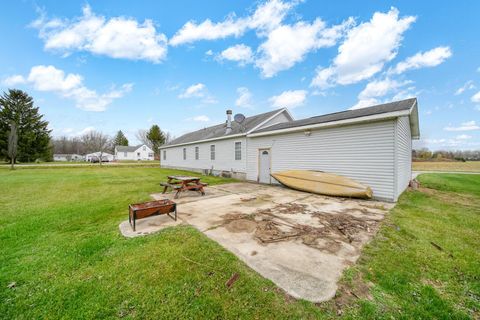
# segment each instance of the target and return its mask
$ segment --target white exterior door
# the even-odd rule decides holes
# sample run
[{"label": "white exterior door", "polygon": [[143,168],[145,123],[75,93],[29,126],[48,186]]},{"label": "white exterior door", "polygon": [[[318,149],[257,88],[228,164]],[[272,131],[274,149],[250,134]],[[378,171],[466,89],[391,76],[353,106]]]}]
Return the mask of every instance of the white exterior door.
[{"label": "white exterior door", "polygon": [[267,183],[267,184],[271,183],[270,169],[271,161],[271,153],[270,149],[259,149],[259,171],[258,182],[263,183]]}]

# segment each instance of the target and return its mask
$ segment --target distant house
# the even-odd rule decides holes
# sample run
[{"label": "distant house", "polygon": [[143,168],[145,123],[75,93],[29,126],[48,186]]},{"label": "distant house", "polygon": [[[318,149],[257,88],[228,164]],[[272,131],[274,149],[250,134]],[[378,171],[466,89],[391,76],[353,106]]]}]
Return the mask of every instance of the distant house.
[{"label": "distant house", "polygon": [[85,157],[81,155],[77,154],[54,154],[53,157],[54,161],[84,161],[85,159]]},{"label": "distant house", "polygon": [[185,134],[160,147],[161,155],[161,167],[185,169],[206,173],[229,175],[236,178],[265,183],[278,183],[270,174],[293,169],[323,171],[345,176],[356,180],[371,187],[375,198],[395,202],[408,185],[411,178],[411,162],[412,140],[420,138],[417,99],[413,98],[354,110],[349,110],[294,121],[287,109],[281,109],[245,118],[238,114],[238,122],[231,119],[232,111],[228,109],[226,122]]},{"label": "distant house", "polygon": [[[91,162],[98,162],[100,158],[100,152],[96,152],[88,154],[85,157],[86,161]],[[105,162],[109,162],[114,160],[114,156],[113,155],[109,153],[103,152],[102,155],[102,161]]]},{"label": "distant house", "polygon": [[115,146],[115,159],[118,160],[154,160],[154,151],[150,148],[144,144],[140,145],[134,146]]}]

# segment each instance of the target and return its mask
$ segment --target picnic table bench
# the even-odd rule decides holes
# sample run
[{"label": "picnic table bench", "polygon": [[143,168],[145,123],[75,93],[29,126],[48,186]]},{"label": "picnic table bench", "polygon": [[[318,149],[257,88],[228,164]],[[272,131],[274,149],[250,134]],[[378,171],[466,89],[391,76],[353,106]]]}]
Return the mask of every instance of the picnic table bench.
[{"label": "picnic table bench", "polygon": [[177,199],[181,192],[190,191],[196,191],[200,192],[202,196],[205,195],[204,187],[205,187],[209,184],[202,183],[198,177],[188,176],[168,176],[168,181],[159,184],[165,188],[162,193],[166,193],[169,187],[176,192],[173,198]]}]

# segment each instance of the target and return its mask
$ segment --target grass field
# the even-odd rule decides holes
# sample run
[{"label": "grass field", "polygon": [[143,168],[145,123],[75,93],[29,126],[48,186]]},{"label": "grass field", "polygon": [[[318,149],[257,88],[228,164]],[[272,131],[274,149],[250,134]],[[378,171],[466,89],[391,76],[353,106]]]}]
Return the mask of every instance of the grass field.
[{"label": "grass field", "polygon": [[[5,319],[60,318],[173,318],[248,319],[252,318],[307,319],[340,317],[354,319],[389,318],[479,318],[480,302],[480,218],[480,176],[428,174],[419,177],[425,189],[405,193],[375,239],[365,250],[358,264],[347,270],[341,284],[339,295],[334,301],[318,305],[288,298],[269,281],[261,277],[230,253],[191,227],[175,227],[145,238],[125,239],[119,233],[117,224],[126,218],[128,203],[150,199],[148,194],[159,191],[158,182],[173,172],[156,168],[130,167],[89,167],[85,168],[57,168],[10,170],[0,168],[0,317]],[[234,272],[240,274],[239,280],[228,290],[224,284]],[[206,176],[205,181],[211,184],[229,181]]]},{"label": "grass field", "polygon": [[480,172],[480,161],[452,162],[432,161],[428,161],[424,162],[412,162],[413,170],[418,171],[437,171],[458,172]]}]

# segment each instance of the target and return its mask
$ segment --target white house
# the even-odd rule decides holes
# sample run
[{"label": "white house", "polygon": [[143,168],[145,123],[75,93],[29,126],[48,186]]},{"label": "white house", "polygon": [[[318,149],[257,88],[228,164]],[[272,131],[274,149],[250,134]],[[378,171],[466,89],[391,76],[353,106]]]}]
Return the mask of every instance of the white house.
[{"label": "white house", "polygon": [[85,157],[81,155],[77,154],[54,154],[53,156],[53,160],[56,161],[84,161],[85,159]]},{"label": "white house", "polygon": [[[100,157],[100,152],[95,152],[93,153],[88,154],[85,156],[85,160],[89,162],[98,162],[98,160]],[[114,156],[113,155],[109,153],[103,152],[102,155],[103,162],[110,162],[114,160]]]},{"label": "white house", "polygon": [[414,98],[360,109],[339,112],[295,121],[286,108],[246,118],[241,124],[231,120],[231,110],[227,111],[227,123],[199,130],[182,136],[161,147],[161,166],[168,168],[179,168],[207,173],[231,175],[237,178],[264,183],[278,183],[269,174],[289,169],[317,170],[334,173],[352,178],[371,187],[375,198],[395,202],[408,185],[411,177],[411,159],[412,139],[419,139],[419,129],[417,99]]},{"label": "white house", "polygon": [[154,151],[150,148],[144,144],[140,145],[134,146],[115,146],[115,159],[118,160],[154,160]]}]

